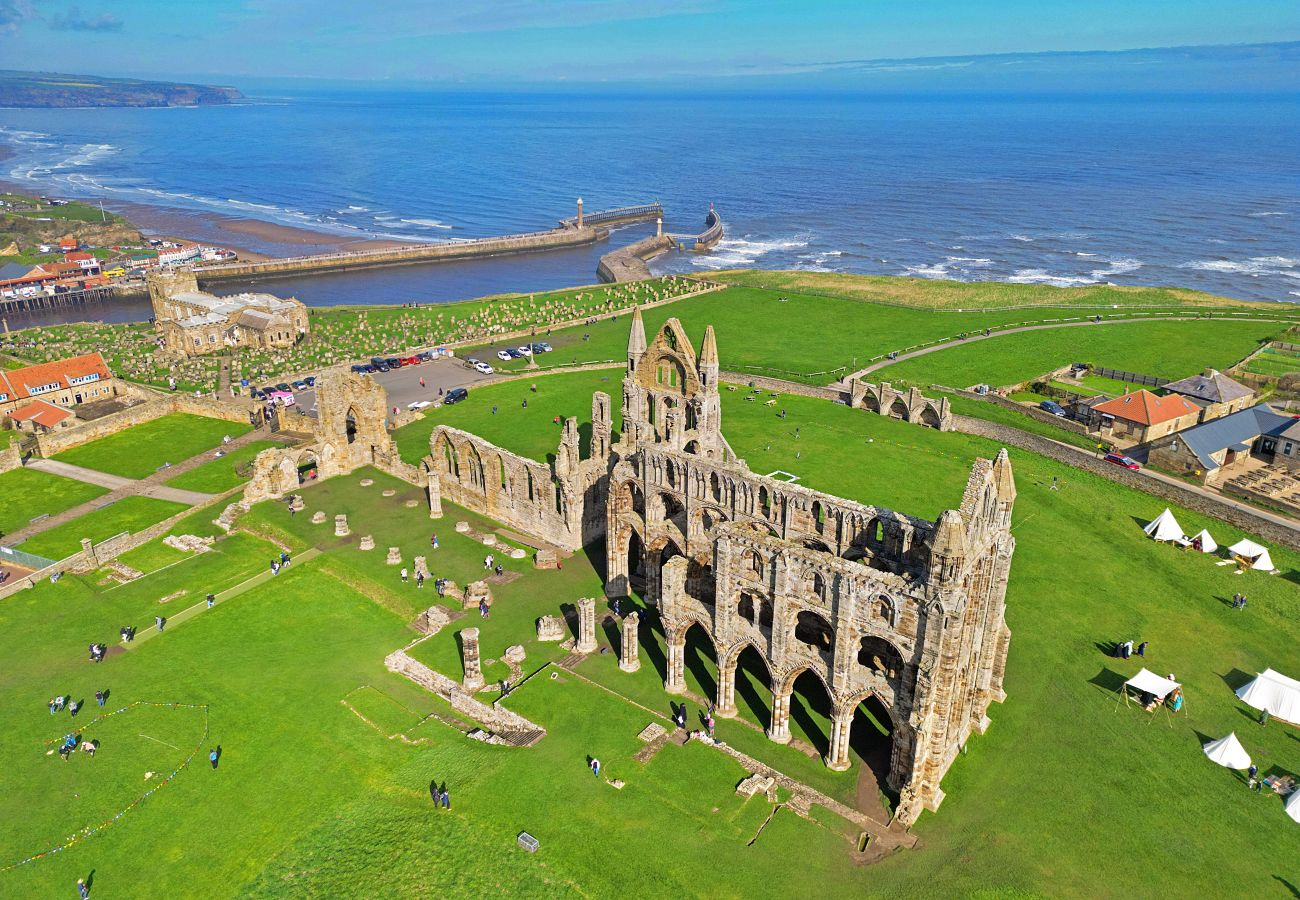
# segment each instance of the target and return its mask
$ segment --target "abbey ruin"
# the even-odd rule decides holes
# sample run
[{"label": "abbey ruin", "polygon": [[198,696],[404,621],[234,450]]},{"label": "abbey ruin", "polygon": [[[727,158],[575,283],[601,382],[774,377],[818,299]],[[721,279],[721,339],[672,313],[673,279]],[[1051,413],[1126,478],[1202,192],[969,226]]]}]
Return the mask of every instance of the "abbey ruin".
[{"label": "abbey ruin", "polygon": [[[796,678],[808,672],[821,681],[832,701],[832,726],[826,766],[847,769],[855,712],[867,700],[884,708],[893,734],[886,784],[900,795],[896,815],[906,826],[944,799],[940,781],[969,735],[987,729],[989,703],[1004,700],[1003,676],[1010,638],[1004,615],[1007,580],[1015,542],[1009,530],[1016,492],[1006,451],[975,462],[960,504],[932,521],[843,499],[754,472],[733,452],[722,432],[718,353],[713,328],[707,328],[698,356],[677,318],[670,319],[648,344],[639,310],[633,315],[622,394],[622,431],[615,437],[610,395],[593,394],[591,434],[584,459],[576,417],[567,420],[552,465],[528,459],[445,424],[434,428],[420,478],[427,487],[431,516],[439,516],[445,499],[560,547],[573,550],[605,541],[606,595],[621,598],[636,590],[659,615],[667,645],[666,690],[683,692],[687,633],[697,628],[715,650],[719,671],[715,709],[720,716],[735,715],[736,666],[747,647],[757,652],[766,668],[774,698],[768,738],[789,741],[790,700]],[[939,427],[947,410],[899,394],[864,399],[866,388],[855,386],[857,404],[886,413],[896,400],[906,419]]]}]

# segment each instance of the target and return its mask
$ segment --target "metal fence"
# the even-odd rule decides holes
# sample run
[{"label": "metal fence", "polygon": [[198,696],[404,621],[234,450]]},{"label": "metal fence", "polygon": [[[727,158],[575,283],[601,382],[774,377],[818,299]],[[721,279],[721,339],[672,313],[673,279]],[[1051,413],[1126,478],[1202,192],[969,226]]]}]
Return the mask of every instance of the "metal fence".
[{"label": "metal fence", "polygon": [[55,561],[10,547],[0,546],[0,562],[8,562],[27,569],[38,571],[54,564]]},{"label": "metal fence", "polygon": [[1154,387],[1158,387],[1175,380],[1165,377],[1147,375],[1103,367],[1092,368],[1092,373],[1102,377]]}]

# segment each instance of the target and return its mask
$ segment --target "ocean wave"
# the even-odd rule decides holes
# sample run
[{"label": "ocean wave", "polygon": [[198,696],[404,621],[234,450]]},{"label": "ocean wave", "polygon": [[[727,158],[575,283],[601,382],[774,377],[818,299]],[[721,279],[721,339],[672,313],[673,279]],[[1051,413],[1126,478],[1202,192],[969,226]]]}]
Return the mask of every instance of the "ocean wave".
[{"label": "ocean wave", "polygon": [[943,279],[949,277],[948,269],[944,264],[940,263],[930,265],[904,266],[905,271],[901,275],[906,276],[936,279]]},{"label": "ocean wave", "polygon": [[1129,258],[1118,258],[1108,260],[1105,268],[1095,270],[1090,274],[1095,278],[1104,278],[1109,276],[1126,274],[1142,268],[1143,264],[1140,260]]},{"label": "ocean wave", "polygon": [[437,220],[408,218],[404,218],[397,220],[401,223],[405,224],[431,228],[446,229],[450,230],[453,226],[444,223]]},{"label": "ocean wave", "polygon": [[1284,211],[1259,211],[1246,214],[1250,217],[1260,218],[1267,217],[1278,217],[1289,216],[1291,213]]},{"label": "ocean wave", "polygon": [[1179,268],[1185,268],[1222,274],[1238,274],[1253,277],[1285,275],[1294,274],[1289,271],[1300,265],[1300,261],[1293,258],[1280,256],[1249,257],[1243,260],[1216,259],[1212,260],[1196,260],[1180,264]]},{"label": "ocean wave", "polygon": [[693,263],[698,267],[713,269],[746,268],[760,258],[772,253],[806,248],[812,240],[812,235],[797,235],[789,238],[762,240],[754,240],[747,237],[724,237],[709,253],[696,255]]},{"label": "ocean wave", "polygon": [[1061,287],[1075,287],[1099,283],[1100,279],[1089,276],[1074,276],[1053,274],[1041,269],[1030,268],[1017,270],[1014,274],[1001,279],[1009,283],[1022,284],[1043,284]]},{"label": "ocean wave", "polygon": [[1017,241],[1029,243],[1034,242],[1035,238],[1022,234],[1011,234],[1010,238]]},{"label": "ocean wave", "polygon": [[945,258],[948,263],[960,264],[965,267],[980,268],[991,266],[993,263],[992,259],[977,257],[958,257],[950,256]]}]

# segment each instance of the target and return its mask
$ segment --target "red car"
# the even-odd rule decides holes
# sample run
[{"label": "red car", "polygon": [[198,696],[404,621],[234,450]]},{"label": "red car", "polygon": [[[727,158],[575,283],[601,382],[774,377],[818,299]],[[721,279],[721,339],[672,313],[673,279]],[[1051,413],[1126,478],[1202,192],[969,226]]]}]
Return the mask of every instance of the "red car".
[{"label": "red car", "polygon": [[1131,470],[1138,470],[1142,467],[1138,462],[1127,456],[1115,453],[1111,453],[1104,457],[1105,461],[1124,467]]},{"label": "red car", "polygon": [[418,355],[413,355],[402,359],[403,365],[420,365],[423,361]]}]

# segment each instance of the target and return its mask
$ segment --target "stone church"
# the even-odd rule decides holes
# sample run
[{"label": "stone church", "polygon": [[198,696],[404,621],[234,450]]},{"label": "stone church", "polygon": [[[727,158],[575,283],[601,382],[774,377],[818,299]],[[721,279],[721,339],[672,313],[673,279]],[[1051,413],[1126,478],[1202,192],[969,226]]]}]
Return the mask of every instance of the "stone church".
[{"label": "stone church", "polygon": [[309,330],[309,315],[306,306],[295,298],[281,298],[268,293],[242,293],[222,298],[199,290],[195,273],[190,269],[151,272],[148,277],[148,289],[154,317],[164,350],[173,355],[190,357],[225,352],[232,348],[245,347],[264,349],[293,347]]},{"label": "stone church", "polygon": [[553,465],[529,460],[456,428],[437,426],[423,467],[433,517],[439,515],[444,498],[572,551],[605,540],[606,594],[613,598],[637,591],[659,614],[667,644],[667,691],[683,691],[687,633],[698,628],[715,650],[719,671],[715,709],[719,716],[735,715],[736,672],[747,648],[760,657],[774,696],[768,738],[787,742],[794,680],[807,672],[820,681],[832,701],[828,767],[848,768],[855,716],[864,702],[882,710],[891,738],[886,784],[900,796],[896,816],[909,826],[923,808],[936,809],[943,797],[940,781],[968,737],[989,727],[988,706],[1004,699],[1003,676],[1010,638],[1003,604],[1015,542],[1009,529],[1016,492],[1007,453],[976,460],[959,505],[931,521],[881,507],[854,502],[753,472],[722,435],[718,350],[711,325],[698,354],[677,319],[670,319],[648,344],[639,310],[633,314],[622,394],[622,431],[614,441],[610,396],[594,393],[589,453],[582,458],[577,419],[566,421]]}]

